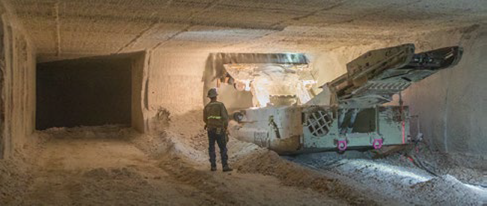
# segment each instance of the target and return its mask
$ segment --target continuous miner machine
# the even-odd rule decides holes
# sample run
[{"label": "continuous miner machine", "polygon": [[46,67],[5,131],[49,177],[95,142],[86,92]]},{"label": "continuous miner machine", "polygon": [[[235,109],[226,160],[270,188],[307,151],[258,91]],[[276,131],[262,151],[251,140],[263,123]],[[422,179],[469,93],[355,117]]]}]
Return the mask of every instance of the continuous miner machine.
[{"label": "continuous miner machine", "polygon": [[246,90],[252,93],[254,107],[241,110],[235,113],[229,127],[230,135],[241,140],[252,142],[262,147],[268,148],[282,154],[293,154],[307,152],[316,152],[334,150],[341,152],[350,149],[379,149],[384,146],[395,145],[404,145],[411,141],[409,108],[400,100],[398,104],[392,105],[385,104],[392,101],[393,95],[397,94],[409,87],[412,83],[417,82],[441,70],[456,65],[462,56],[462,47],[447,47],[415,54],[415,48],[412,43],[398,46],[369,51],[347,64],[347,73],[321,86],[322,91],[314,95],[310,90],[316,82],[311,73],[311,69],[306,65],[264,64],[225,64],[226,75],[231,78],[235,88],[240,91]]}]

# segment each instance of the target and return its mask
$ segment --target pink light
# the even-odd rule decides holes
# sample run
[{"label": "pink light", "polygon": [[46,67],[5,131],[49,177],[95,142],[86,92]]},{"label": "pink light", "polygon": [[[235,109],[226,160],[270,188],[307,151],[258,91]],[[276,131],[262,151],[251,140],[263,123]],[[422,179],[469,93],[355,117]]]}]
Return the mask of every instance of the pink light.
[{"label": "pink light", "polygon": [[402,121],[401,123],[402,127],[402,144],[405,144],[405,121],[403,117],[403,108],[402,103],[400,109]]},{"label": "pink light", "polygon": [[406,122],[402,121],[402,143],[405,144],[405,123]]}]

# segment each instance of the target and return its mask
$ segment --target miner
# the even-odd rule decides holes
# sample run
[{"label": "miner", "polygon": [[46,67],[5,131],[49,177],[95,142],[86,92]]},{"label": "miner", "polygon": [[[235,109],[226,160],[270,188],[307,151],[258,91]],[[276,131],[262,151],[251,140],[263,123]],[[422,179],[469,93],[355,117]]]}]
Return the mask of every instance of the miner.
[{"label": "miner", "polygon": [[209,142],[209,154],[211,166],[211,171],[217,171],[215,148],[215,142],[218,144],[220,151],[223,172],[228,172],[233,170],[228,165],[227,147],[226,146],[228,139],[227,128],[228,130],[228,113],[225,106],[222,102],[217,102],[217,89],[213,88],[208,91],[207,97],[211,100],[205,107],[203,117],[205,124],[205,130],[207,130]]}]

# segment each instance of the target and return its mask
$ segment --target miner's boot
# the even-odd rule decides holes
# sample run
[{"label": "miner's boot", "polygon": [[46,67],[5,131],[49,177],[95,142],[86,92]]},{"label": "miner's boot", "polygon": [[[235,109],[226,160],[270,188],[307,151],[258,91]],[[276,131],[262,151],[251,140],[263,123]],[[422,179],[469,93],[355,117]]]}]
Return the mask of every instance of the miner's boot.
[{"label": "miner's boot", "polygon": [[227,165],[226,165],[224,166],[223,167],[223,172],[229,172],[234,170]]},{"label": "miner's boot", "polygon": [[216,171],[217,169],[217,167],[215,166],[211,166],[211,171]]}]

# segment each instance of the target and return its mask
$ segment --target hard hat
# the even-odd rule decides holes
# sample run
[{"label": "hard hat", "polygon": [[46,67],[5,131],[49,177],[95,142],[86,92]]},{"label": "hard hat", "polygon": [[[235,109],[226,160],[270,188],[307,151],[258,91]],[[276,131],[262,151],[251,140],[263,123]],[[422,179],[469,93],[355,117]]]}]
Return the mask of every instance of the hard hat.
[{"label": "hard hat", "polygon": [[207,97],[211,98],[219,96],[218,95],[216,88],[212,88],[209,90],[208,91]]}]

